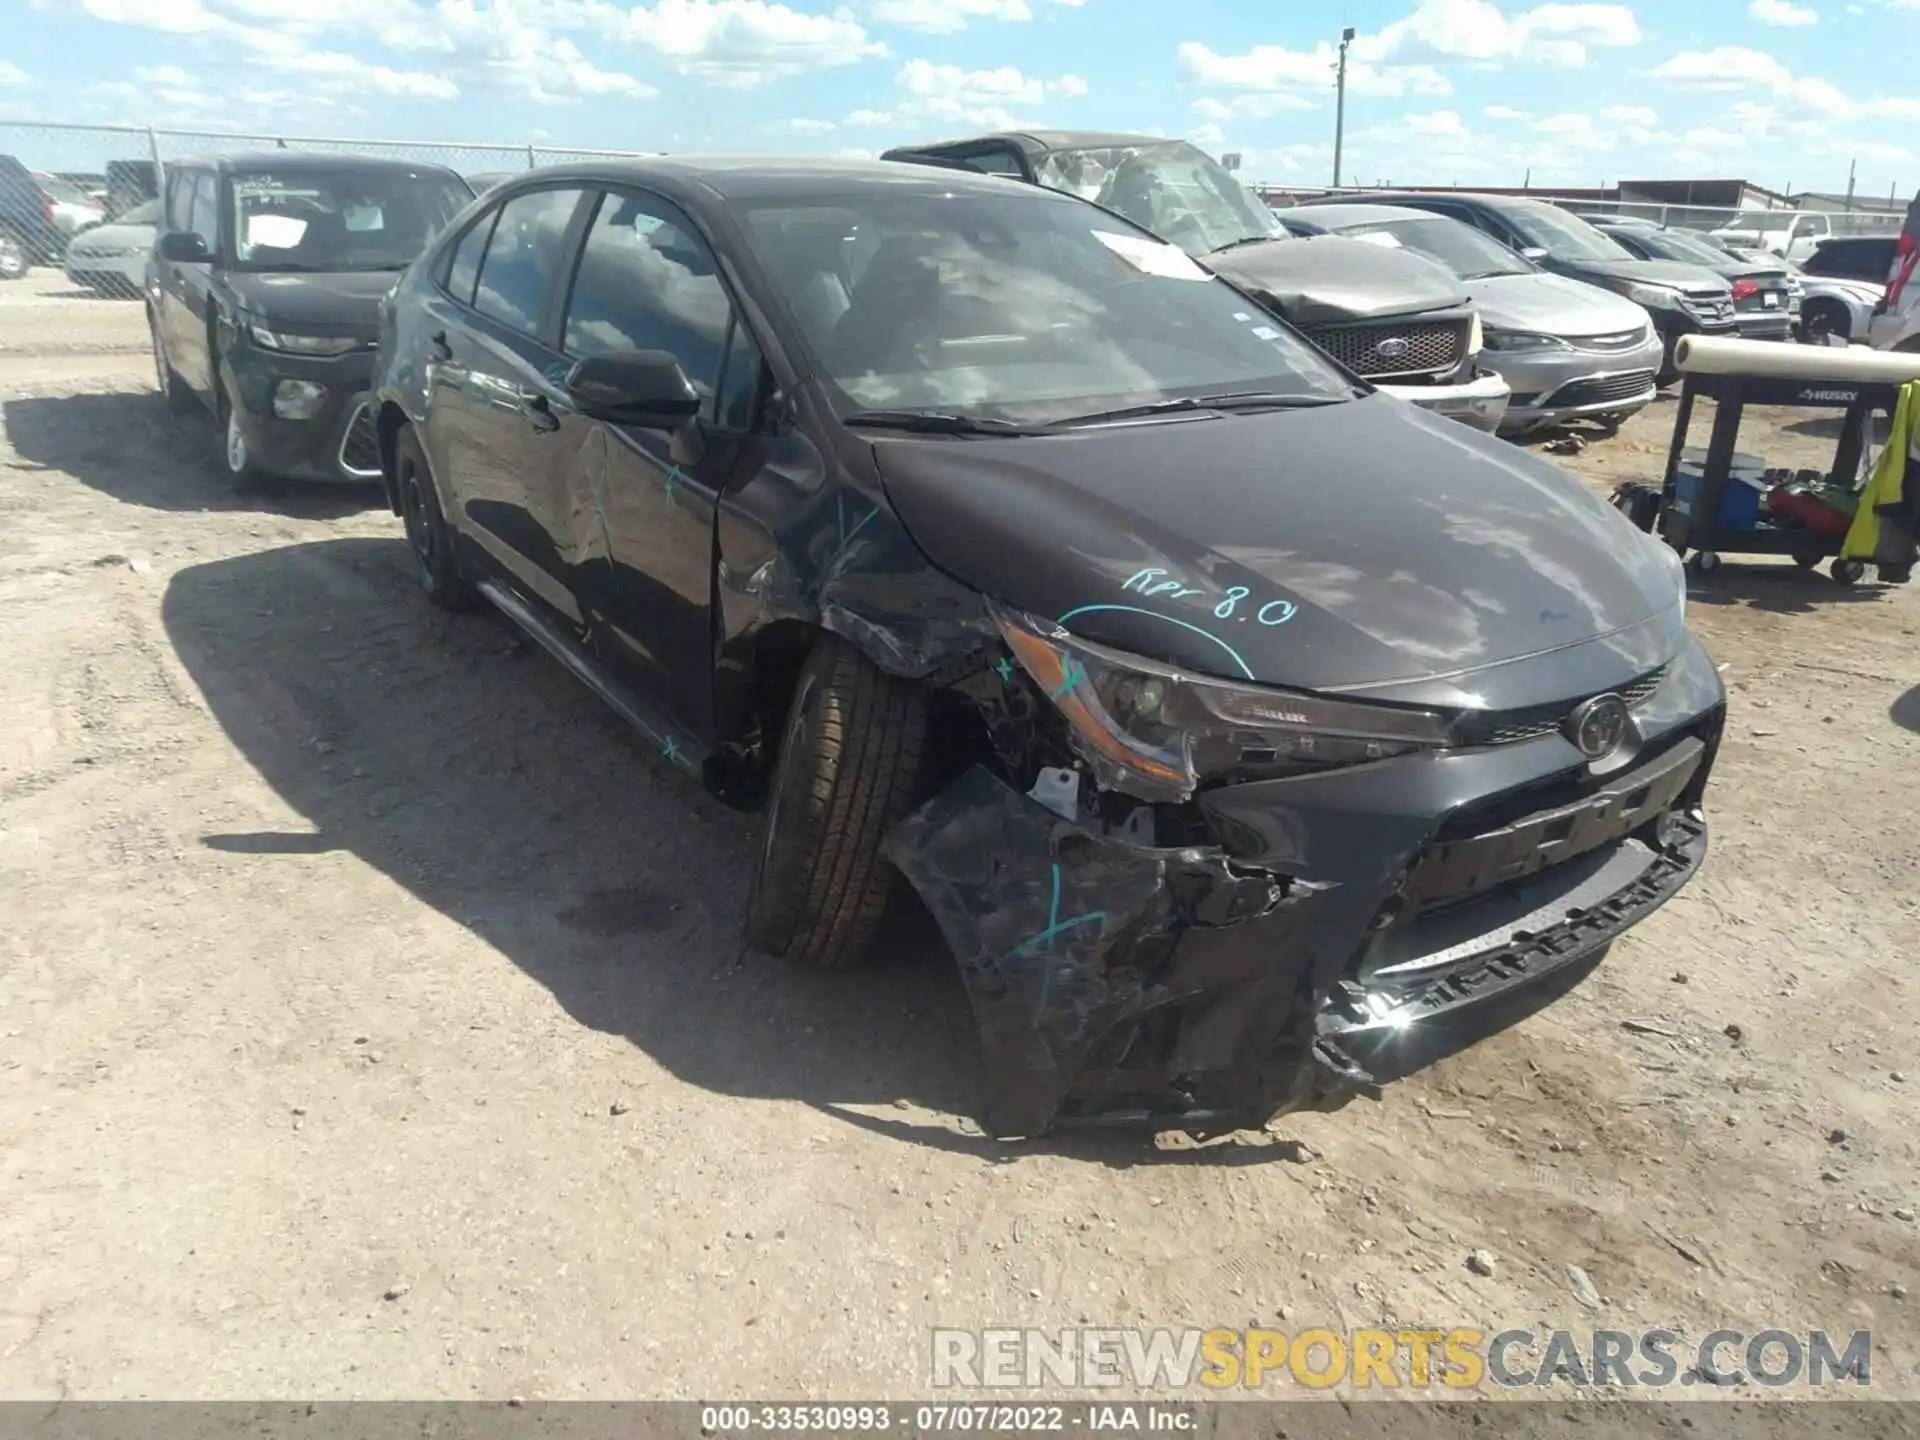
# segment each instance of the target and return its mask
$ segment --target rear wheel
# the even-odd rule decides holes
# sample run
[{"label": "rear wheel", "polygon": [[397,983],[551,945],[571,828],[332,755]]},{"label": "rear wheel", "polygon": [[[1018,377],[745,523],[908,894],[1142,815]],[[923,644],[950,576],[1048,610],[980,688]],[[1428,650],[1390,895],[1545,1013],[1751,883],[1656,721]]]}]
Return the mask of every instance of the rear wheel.
[{"label": "rear wheel", "polygon": [[917,795],[927,731],[927,697],[920,687],[884,674],[842,638],[823,633],[803,667],[788,713],[766,816],[761,858],[748,908],[747,939],[758,949],[820,968],[846,968],[859,961],[883,913],[895,871],[879,850],[887,829],[907,812]]},{"label": "rear wheel", "polygon": [[171,363],[156,319],[149,309],[148,315],[155,367],[157,387],[168,410],[176,414],[189,413],[199,408],[199,402],[181,379]]},{"label": "rear wheel", "polygon": [[459,570],[453,537],[440,504],[429,464],[416,434],[410,426],[403,426],[395,441],[395,474],[402,516],[417,575],[430,602],[455,612],[471,605],[471,594]]}]

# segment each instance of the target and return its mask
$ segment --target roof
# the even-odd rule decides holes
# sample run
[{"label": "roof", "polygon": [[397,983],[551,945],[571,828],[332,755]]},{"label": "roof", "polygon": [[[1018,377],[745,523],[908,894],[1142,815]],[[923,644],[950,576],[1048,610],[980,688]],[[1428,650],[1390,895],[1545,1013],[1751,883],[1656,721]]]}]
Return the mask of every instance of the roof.
[{"label": "roof", "polygon": [[1025,149],[1048,151],[1127,147],[1179,143],[1177,137],[1129,132],[1083,131],[1040,129],[1000,131],[953,137],[894,147],[890,153],[909,150],[932,150],[996,140],[1013,142]]},{"label": "roof", "polygon": [[1363,204],[1343,205],[1335,203],[1313,205],[1310,210],[1310,223],[1318,225],[1338,225],[1342,223],[1379,223],[1396,220],[1410,220],[1431,221],[1442,218],[1429,211],[1412,207],[1386,204]]},{"label": "roof", "polygon": [[1004,197],[1011,194],[1078,204],[1071,196],[1000,177],[906,162],[811,156],[718,156],[613,158],[540,168],[526,177],[545,184],[560,180],[667,185],[682,189],[697,186],[730,201],[826,197],[872,187],[886,186],[896,193],[938,195],[962,192]]},{"label": "roof", "polygon": [[170,166],[205,165],[223,169],[270,169],[283,173],[336,172],[344,167],[366,170],[403,173],[429,170],[455,174],[449,167],[437,163],[345,152],[325,152],[274,149],[253,152],[192,154],[166,163]]},{"label": "roof", "polygon": [[1473,203],[1495,209],[1562,209],[1543,197],[1456,190],[1418,191],[1411,190],[1361,192],[1342,195],[1339,200],[1319,200],[1312,202],[1314,209],[1323,209],[1346,200],[1378,210],[1392,204],[1395,199],[1418,200],[1442,200]]}]

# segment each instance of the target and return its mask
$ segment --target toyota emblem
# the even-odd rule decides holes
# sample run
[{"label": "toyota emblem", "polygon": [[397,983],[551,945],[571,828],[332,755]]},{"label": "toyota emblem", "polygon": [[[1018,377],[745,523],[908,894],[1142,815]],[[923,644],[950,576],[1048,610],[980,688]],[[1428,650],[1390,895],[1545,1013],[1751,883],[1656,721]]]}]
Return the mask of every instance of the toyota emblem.
[{"label": "toyota emblem", "polygon": [[1411,348],[1409,340],[1403,337],[1391,337],[1379,341],[1374,348],[1375,355],[1384,359],[1397,359],[1406,356]]},{"label": "toyota emblem", "polygon": [[1612,752],[1625,738],[1629,721],[1628,707],[1620,695],[1609,693],[1589,699],[1576,708],[1566,721],[1565,734],[1588,759],[1598,759]]}]

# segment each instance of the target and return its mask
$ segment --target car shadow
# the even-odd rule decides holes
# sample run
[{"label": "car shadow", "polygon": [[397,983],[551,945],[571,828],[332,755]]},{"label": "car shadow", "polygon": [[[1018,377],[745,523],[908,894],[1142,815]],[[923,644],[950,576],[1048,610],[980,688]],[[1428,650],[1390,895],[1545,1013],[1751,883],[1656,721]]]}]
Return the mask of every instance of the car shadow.
[{"label": "car shadow", "polygon": [[[1147,1164],[1241,1165],[1301,1161],[1301,1149],[1281,1134],[1236,1136],[1231,1143],[1167,1149],[1135,1131],[1062,1131],[1033,1142],[998,1142],[978,1130],[984,1090],[979,1047],[958,970],[932,919],[905,890],[883,924],[873,965],[848,973],[802,969],[750,951],[741,940],[741,913],[757,858],[758,820],[718,803],[671,770],[571,676],[486,611],[451,617],[424,602],[403,540],[363,538],[298,544],[191,566],[171,576],[161,610],[170,641],[229,740],[305,824],[281,830],[203,834],[207,849],[276,863],[345,850],[477,936],[473,965],[494,950],[546,989],[577,1025],[624,1039],[685,1083],[744,1100],[795,1101],[871,1134],[994,1162],[1043,1151],[1117,1169]],[[1470,1030],[1431,1028],[1393,1057],[1395,1077],[1435,1062],[1558,997],[1559,982],[1519,992],[1513,1009],[1472,1018]]]},{"label": "car shadow", "polygon": [[238,491],[228,484],[216,461],[217,437],[211,415],[171,415],[157,391],[20,397],[0,402],[0,428],[17,458],[16,469],[38,468],[65,473],[98,492],[127,503],[167,511],[251,511],[309,519],[333,519],[387,506],[378,485],[284,482],[269,482]]},{"label": "car shadow", "polygon": [[88,287],[76,287],[55,291],[43,292],[41,298],[49,300],[78,301],[112,301],[123,304],[132,301],[136,301],[142,298],[138,288],[130,285],[124,292],[112,290],[98,290]]},{"label": "car shadow", "polygon": [[1825,573],[1825,561],[1820,570],[1804,571],[1795,566],[1761,559],[1746,564],[1736,557],[1725,558],[1706,579],[1690,572],[1688,578],[1688,604],[1719,607],[1742,607],[1774,614],[1806,614],[1830,606],[1884,603],[1890,598],[1891,589],[1871,582],[1872,571],[1869,567],[1867,582],[1852,586],[1840,584]]},{"label": "car shadow", "polygon": [[1916,685],[1896,699],[1888,711],[1894,723],[1911,732],[1920,733],[1920,685]]}]

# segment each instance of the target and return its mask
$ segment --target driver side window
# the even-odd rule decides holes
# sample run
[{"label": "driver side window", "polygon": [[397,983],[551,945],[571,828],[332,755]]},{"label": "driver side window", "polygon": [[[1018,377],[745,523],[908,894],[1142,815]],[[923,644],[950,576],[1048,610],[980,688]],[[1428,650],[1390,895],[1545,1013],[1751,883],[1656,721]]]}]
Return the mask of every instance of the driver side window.
[{"label": "driver side window", "polygon": [[[565,314],[562,345],[567,356],[578,357],[644,350],[662,351],[674,356],[703,401],[703,417],[727,424],[747,406],[730,384],[725,416],[715,413],[734,315],[728,294],[717,273],[712,254],[685,217],[661,200],[611,191],[602,195],[586,233]],[[733,367],[738,377],[748,362],[737,356]]]}]

